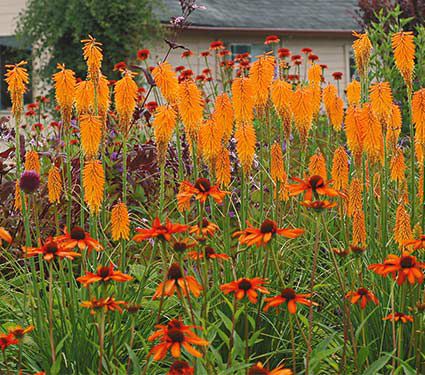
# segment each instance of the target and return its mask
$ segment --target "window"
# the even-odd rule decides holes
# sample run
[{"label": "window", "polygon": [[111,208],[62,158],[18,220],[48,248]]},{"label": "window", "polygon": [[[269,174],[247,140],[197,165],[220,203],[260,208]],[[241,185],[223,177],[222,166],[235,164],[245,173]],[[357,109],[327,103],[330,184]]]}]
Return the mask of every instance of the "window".
[{"label": "window", "polygon": [[231,48],[232,58],[233,59],[238,55],[240,54],[247,53],[251,54],[251,45],[249,44],[231,44]]},{"label": "window", "polygon": [[233,59],[239,54],[245,53],[249,53],[251,56],[251,61],[255,61],[257,56],[261,55],[271,49],[266,46],[267,45],[261,44],[231,44],[232,59]]}]

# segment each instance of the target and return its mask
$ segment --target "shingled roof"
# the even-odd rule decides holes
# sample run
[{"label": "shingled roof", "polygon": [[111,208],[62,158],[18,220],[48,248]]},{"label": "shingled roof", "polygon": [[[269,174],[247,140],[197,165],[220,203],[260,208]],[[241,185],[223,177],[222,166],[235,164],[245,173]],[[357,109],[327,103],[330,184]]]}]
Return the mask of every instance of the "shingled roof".
[{"label": "shingled roof", "polygon": [[[196,3],[206,6],[207,10],[197,10],[190,17],[191,27],[203,29],[232,30],[256,30],[260,29],[272,31],[300,31],[304,30],[328,32],[348,32],[360,28],[355,19],[355,12],[358,1],[354,0],[200,0]],[[181,14],[179,0],[163,0],[164,7],[161,11],[160,18],[163,22],[167,22],[171,16],[177,16]]]}]

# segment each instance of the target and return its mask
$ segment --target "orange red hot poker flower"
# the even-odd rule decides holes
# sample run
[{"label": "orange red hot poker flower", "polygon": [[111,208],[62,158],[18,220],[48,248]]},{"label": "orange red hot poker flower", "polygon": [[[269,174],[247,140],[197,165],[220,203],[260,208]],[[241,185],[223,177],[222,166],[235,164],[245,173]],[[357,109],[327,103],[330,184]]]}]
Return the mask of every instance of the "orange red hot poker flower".
[{"label": "orange red hot poker flower", "polygon": [[115,271],[112,262],[111,262],[109,266],[99,266],[96,273],[88,272],[83,276],[77,278],[77,281],[81,283],[85,287],[93,283],[100,282],[105,283],[109,281],[124,282],[129,281],[133,279],[130,275],[125,274],[120,271]]},{"label": "orange red hot poker flower", "polygon": [[187,231],[189,227],[185,225],[170,222],[168,218],[165,224],[161,224],[161,223],[158,217],[152,221],[152,227],[147,229],[141,228],[136,228],[137,234],[133,238],[134,241],[139,242],[146,240],[158,238],[158,239],[166,241],[170,241],[173,234],[180,233]]},{"label": "orange red hot poker flower", "polygon": [[236,281],[221,285],[220,288],[224,294],[234,293],[237,300],[242,300],[246,295],[251,303],[257,303],[258,297],[258,292],[265,294],[271,293],[263,286],[267,281],[264,279],[256,277],[251,279],[245,278],[241,278]]},{"label": "orange red hot poker flower", "polygon": [[406,280],[412,285],[416,283],[421,284],[424,280],[424,276],[423,269],[425,269],[425,263],[417,261],[416,257],[411,255],[407,252],[403,252],[401,256],[399,256],[392,254],[388,255],[382,264],[371,264],[368,268],[377,274],[385,277],[390,274],[397,283],[399,285],[403,284]]},{"label": "orange red hot poker flower", "polygon": [[183,321],[179,319],[173,319],[166,325],[157,325],[156,327],[158,330],[151,335],[147,340],[151,342],[157,340],[161,341],[149,351],[149,356],[153,356],[153,360],[157,361],[164,359],[168,351],[169,351],[174,358],[179,358],[183,347],[189,354],[199,358],[203,355],[191,345],[207,346],[209,342],[197,336],[191,329],[200,327],[184,325]]},{"label": "orange red hot poker flower", "polygon": [[311,305],[317,306],[318,304],[308,299],[308,297],[311,297],[311,294],[297,294],[294,289],[290,288],[286,288],[281,291],[280,295],[274,297],[266,298],[265,299],[266,304],[264,308],[266,312],[272,307],[277,307],[281,305],[286,303],[289,313],[295,314],[297,310],[297,304],[300,304],[308,306],[313,306]]},{"label": "orange red hot poker flower", "polygon": [[188,209],[190,205],[190,201],[193,197],[204,204],[210,195],[214,199],[216,203],[221,204],[225,196],[228,192],[221,191],[217,185],[212,186],[210,181],[205,178],[198,178],[193,186],[189,181],[183,181],[181,184],[180,190],[177,195],[177,199],[178,205],[180,210]]},{"label": "orange red hot poker flower", "polygon": [[289,238],[296,238],[304,233],[304,230],[295,228],[294,229],[284,228],[278,228],[277,223],[271,220],[267,219],[261,224],[260,228],[255,228],[250,224],[248,222],[248,227],[242,231],[238,231],[233,234],[233,237],[239,237],[239,244],[245,244],[249,246],[255,245],[258,247],[266,245],[275,235],[277,235]]}]

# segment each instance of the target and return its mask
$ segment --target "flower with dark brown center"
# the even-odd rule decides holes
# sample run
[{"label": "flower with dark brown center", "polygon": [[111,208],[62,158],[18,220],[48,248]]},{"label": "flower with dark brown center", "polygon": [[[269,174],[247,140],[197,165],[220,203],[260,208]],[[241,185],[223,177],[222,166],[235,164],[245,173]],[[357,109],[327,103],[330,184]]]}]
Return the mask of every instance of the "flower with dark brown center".
[{"label": "flower with dark brown center", "polygon": [[271,220],[267,219],[261,224],[260,231],[263,233],[275,233],[277,230],[277,223]]},{"label": "flower with dark brown center", "polygon": [[345,298],[349,299],[352,304],[359,304],[361,309],[365,309],[368,303],[368,302],[372,302],[376,305],[380,304],[379,303],[378,299],[376,297],[372,292],[367,289],[363,287],[359,288],[355,291],[351,291],[346,294]]},{"label": "flower with dark brown center", "polygon": [[28,170],[23,172],[20,178],[19,182],[19,186],[22,191],[28,194],[30,194],[36,192],[40,185],[40,178],[39,174],[35,171],[31,170]]},{"label": "flower with dark brown center", "polygon": [[182,253],[186,251],[187,249],[186,243],[184,242],[175,242],[173,245],[173,250],[178,253]]},{"label": "flower with dark brown center", "polygon": [[98,271],[98,275],[104,279],[105,278],[109,276],[110,276],[111,272],[111,267],[107,266],[102,266],[104,267],[100,267]]},{"label": "flower with dark brown center", "polygon": [[313,306],[311,305],[317,306],[317,303],[311,301],[307,298],[311,297],[311,294],[297,294],[294,289],[290,288],[284,288],[279,295],[269,298],[265,298],[266,305],[264,307],[264,311],[268,311],[271,307],[278,307],[281,305],[286,304],[290,314],[295,314],[297,310],[297,304],[300,304],[308,306]]},{"label": "flower with dark brown center", "polygon": [[296,294],[294,290],[291,288],[286,288],[281,291],[281,297],[285,298],[287,300],[292,300],[296,298]]},{"label": "flower with dark brown center", "polygon": [[[166,356],[168,351],[170,350],[171,355],[176,358],[180,357],[183,348],[190,354],[198,358],[203,357],[201,353],[195,349],[192,345],[200,345],[204,346],[208,345],[208,342],[199,337],[191,330],[195,326],[187,326],[179,319],[174,319],[166,325],[156,325],[157,330],[148,338],[148,342],[159,340],[159,343],[152,348],[147,356],[153,356],[154,361],[162,360]],[[173,372],[171,371],[174,365],[170,368],[170,372],[167,374],[178,375],[192,375],[194,372],[178,372],[178,370],[186,367],[181,363],[176,365]]]},{"label": "flower with dark brown center", "polygon": [[246,295],[251,303],[257,303],[258,297],[258,292],[266,294],[270,292],[263,286],[267,281],[261,278],[256,277],[251,279],[245,278],[241,278],[235,281],[225,284],[221,285],[220,288],[225,294],[234,293],[237,300],[242,300]]},{"label": "flower with dark brown center", "polygon": [[252,288],[252,285],[250,281],[246,279],[242,279],[239,283],[239,289],[240,289],[246,292]]},{"label": "flower with dark brown center", "polygon": [[400,260],[400,264],[402,268],[410,268],[414,267],[415,263],[415,260],[410,256],[402,256]]},{"label": "flower with dark brown center", "polygon": [[192,367],[185,361],[176,360],[173,363],[170,367],[169,371],[167,375],[193,375],[194,373],[194,368]]},{"label": "flower with dark brown center", "polygon": [[267,369],[258,367],[259,366],[255,365],[248,370],[248,375],[268,375],[269,373],[269,371]]},{"label": "flower with dark brown center", "polygon": [[183,277],[179,264],[175,263],[173,263],[170,267],[167,274],[167,278],[170,280],[177,280]]},{"label": "flower with dark brown center", "polygon": [[184,340],[184,335],[180,329],[176,328],[173,328],[168,330],[168,336],[174,344],[175,343],[182,343]]},{"label": "flower with dark brown center", "polygon": [[324,181],[322,177],[318,175],[313,175],[315,176],[310,177],[309,182],[313,190],[317,190],[316,189],[324,186]]},{"label": "flower with dark brown center", "polygon": [[85,239],[85,233],[84,229],[78,226],[72,227],[70,235],[72,239],[77,240],[81,240]]},{"label": "flower with dark brown center", "polygon": [[277,223],[271,220],[267,219],[261,224],[260,228],[256,228],[252,226],[248,221],[247,223],[248,225],[246,229],[233,233],[233,237],[239,237],[239,244],[245,244],[249,246],[255,245],[258,247],[267,245],[275,235],[277,235],[289,238],[295,238],[299,236],[305,232],[301,229],[278,228]]},{"label": "flower with dark brown center", "polygon": [[69,233],[68,230],[65,226],[64,231],[64,235],[61,235],[54,238],[66,249],[72,249],[78,247],[82,251],[87,249],[89,254],[93,249],[99,251],[103,250],[102,245],[96,240],[91,237],[89,233],[84,231],[84,229],[78,226],[74,226]]},{"label": "flower with dark brown center", "polygon": [[194,185],[195,188],[202,192],[208,192],[211,188],[211,184],[209,180],[205,178],[201,178],[197,179]]},{"label": "flower with dark brown center", "polygon": [[153,297],[154,300],[161,296],[172,296],[176,291],[186,297],[191,292],[195,297],[199,297],[203,288],[199,283],[193,276],[185,275],[183,270],[178,263],[173,263],[170,267],[167,272],[167,278],[165,282],[161,282],[157,287]]},{"label": "flower with dark brown center", "polygon": [[208,260],[209,259],[210,259],[212,255],[216,254],[215,253],[215,249],[210,246],[206,246],[204,250],[205,250],[205,254]]},{"label": "flower with dark brown center", "polygon": [[58,244],[54,241],[49,241],[45,246],[45,252],[51,254],[55,254],[58,250]]},{"label": "flower with dark brown center", "polygon": [[364,296],[368,294],[369,293],[367,289],[363,288],[359,288],[357,291],[358,294],[362,296]]}]

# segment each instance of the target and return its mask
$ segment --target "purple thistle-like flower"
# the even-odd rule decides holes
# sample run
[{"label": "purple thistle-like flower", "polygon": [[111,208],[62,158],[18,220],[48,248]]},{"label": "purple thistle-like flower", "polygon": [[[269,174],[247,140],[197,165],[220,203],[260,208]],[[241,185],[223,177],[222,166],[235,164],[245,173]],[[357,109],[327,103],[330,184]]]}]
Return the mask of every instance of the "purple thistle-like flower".
[{"label": "purple thistle-like flower", "polygon": [[21,176],[19,182],[19,186],[22,191],[28,194],[30,194],[36,192],[40,185],[40,177],[38,173],[36,171],[32,170],[27,170],[29,171],[24,171]]}]

